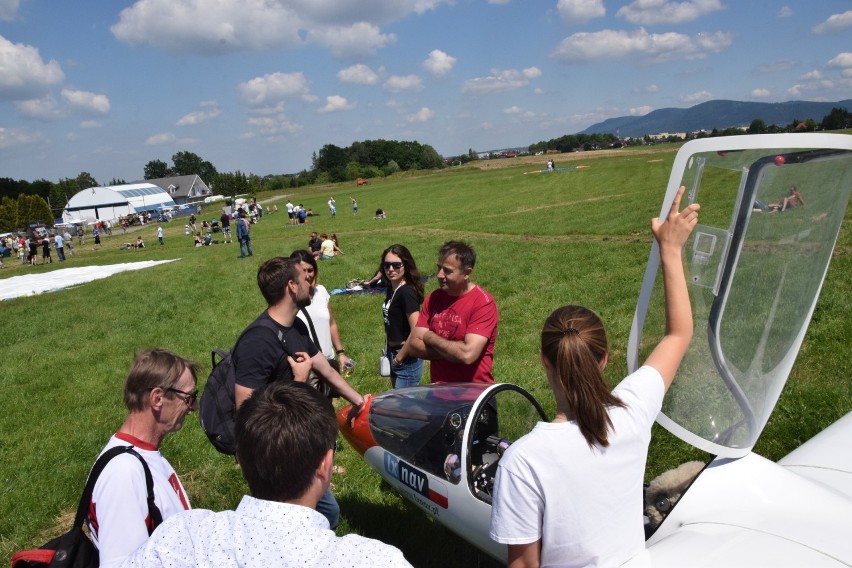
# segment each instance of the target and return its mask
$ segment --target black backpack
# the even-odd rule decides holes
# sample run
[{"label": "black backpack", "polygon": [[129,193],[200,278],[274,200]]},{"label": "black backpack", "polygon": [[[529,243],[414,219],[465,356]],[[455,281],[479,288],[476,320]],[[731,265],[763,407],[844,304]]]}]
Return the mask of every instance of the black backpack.
[{"label": "black backpack", "polygon": [[[234,434],[236,407],[235,398],[235,371],[232,359],[232,352],[226,352],[220,349],[214,349],[211,353],[212,368],[200,400],[199,413],[199,421],[202,429],[216,449],[223,454],[234,455],[236,451]],[[234,349],[247,331],[257,326],[267,327],[275,332],[284,351],[282,360],[286,362],[286,356],[291,354],[285,344],[283,334],[274,321],[267,319],[259,319],[248,326],[242,333],[235,344]],[[276,368],[276,376],[281,364],[280,361]]]},{"label": "black backpack", "polygon": [[149,468],[143,457],[134,450],[132,446],[117,446],[103,453],[92,467],[77,509],[74,524],[71,530],[47,543],[40,548],[22,551],[13,554],[11,560],[11,568],[97,568],[99,564],[99,554],[98,550],[82,529],[87,517],[96,481],[110,460],[124,453],[129,453],[139,459],[144,469],[146,484],[148,512],[152,524],[148,529],[149,536],[162,522],[162,515],[154,501],[153,479]]}]

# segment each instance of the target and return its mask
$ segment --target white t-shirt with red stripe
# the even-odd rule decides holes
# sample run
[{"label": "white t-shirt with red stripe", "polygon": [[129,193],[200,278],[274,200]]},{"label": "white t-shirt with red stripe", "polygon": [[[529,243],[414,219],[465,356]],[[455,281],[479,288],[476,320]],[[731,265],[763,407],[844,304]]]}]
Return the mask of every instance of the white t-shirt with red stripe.
[{"label": "white t-shirt with red stripe", "polygon": [[[138,459],[131,454],[122,454],[112,459],[104,469],[95,485],[89,511],[89,528],[94,542],[99,550],[101,568],[117,567],[137,548],[149,538],[148,528],[151,522],[147,505],[147,494],[144,470]],[[153,480],[155,502],[164,520],[176,513],[191,508],[184,489],[173,468],[155,446],[124,433],[118,433],[111,437],[101,454],[114,447],[132,445],[148,464]]]}]

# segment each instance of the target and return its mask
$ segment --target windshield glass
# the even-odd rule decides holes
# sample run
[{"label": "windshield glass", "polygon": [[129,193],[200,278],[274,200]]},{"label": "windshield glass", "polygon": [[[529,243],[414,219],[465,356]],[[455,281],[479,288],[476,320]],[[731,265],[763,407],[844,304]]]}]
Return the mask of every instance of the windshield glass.
[{"label": "windshield glass", "polygon": [[459,454],[465,425],[474,402],[491,384],[437,384],[388,391],[373,398],[370,408],[370,425],[373,438],[378,444],[398,457],[431,473],[443,477],[444,461],[449,454]]},{"label": "windshield glass", "polygon": [[[695,323],[694,339],[664,403],[659,423],[691,444],[716,455],[738,457],[750,451],[769,418],[792,367],[814,309],[846,209],[852,184],[852,137],[838,135],[806,134],[753,136],[701,140],[684,145],[677,157],[662,210],[667,212],[678,185],[687,186],[689,200],[701,203],[700,223],[683,252]],[[662,337],[664,326],[663,293],[656,246],[652,252],[636,314],[629,347],[631,370],[635,369]]]}]

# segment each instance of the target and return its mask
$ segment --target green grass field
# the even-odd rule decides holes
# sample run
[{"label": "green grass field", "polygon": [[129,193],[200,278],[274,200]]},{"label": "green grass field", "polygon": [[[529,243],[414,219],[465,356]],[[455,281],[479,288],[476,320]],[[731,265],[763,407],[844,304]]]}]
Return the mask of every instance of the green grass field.
[{"label": "green grass field", "polygon": [[[14,550],[37,546],[65,529],[96,454],[126,415],[121,400],[123,377],[137,349],[154,345],[167,348],[202,363],[202,385],[210,368],[210,349],[230,347],[241,330],[265,308],[255,282],[256,268],[266,258],[306,247],[310,230],[337,234],[344,256],[320,263],[320,282],[330,289],[375,273],[382,249],[397,241],[410,247],[422,272],[433,273],[437,248],[448,239],[464,239],[474,245],[480,256],[472,278],[495,296],[501,313],[494,372],[498,380],[527,387],[551,414],[554,407],[537,358],[538,333],[544,319],[556,306],[575,302],[596,310],[607,325],[612,350],[606,376],[613,385],[626,374],[625,353],[630,324],[651,242],[649,219],[658,213],[674,155],[674,151],[649,155],[627,151],[615,157],[591,157],[578,161],[588,169],[529,176],[530,164],[484,170],[472,167],[391,177],[357,188],[352,184],[299,189],[288,196],[319,213],[307,226],[288,226],[283,200],[253,228],[254,258],[240,260],[236,243],[195,249],[179,221],[166,225],[165,247],[156,245],[155,224],[139,230],[148,245],[144,250],[119,251],[121,231],[105,239],[103,250],[80,249],[66,264],[25,268],[9,258],[2,277],[91,264],[107,264],[147,259],[181,259],[155,268],[125,273],[64,291],[3,302],[0,324],[0,391],[4,407],[0,419],[0,479],[0,556],[6,561]],[[755,451],[773,460],[780,458],[852,408],[852,360],[849,356],[852,243],[848,212],[816,313],[791,378]],[[346,446],[336,460],[349,471],[334,478],[342,512],[339,534],[355,531],[399,546],[414,566],[495,565],[490,559],[433,522],[391,490]],[[194,419],[188,419],[182,431],[167,438],[162,449],[182,478],[194,507],[220,509],[235,507],[246,488],[234,461],[215,452]],[[334,296],[331,302],[348,352],[358,363],[350,380],[361,393],[385,391],[390,385],[376,373],[376,361],[383,338],[380,296]],[[657,428],[649,462],[649,477],[697,455]],[[338,217],[330,219],[325,203],[332,194],[338,202]],[[361,213],[352,215],[348,198],[357,197]],[[209,207],[201,218],[218,218],[218,207]],[[378,207],[388,212],[385,221],[371,218]]]}]

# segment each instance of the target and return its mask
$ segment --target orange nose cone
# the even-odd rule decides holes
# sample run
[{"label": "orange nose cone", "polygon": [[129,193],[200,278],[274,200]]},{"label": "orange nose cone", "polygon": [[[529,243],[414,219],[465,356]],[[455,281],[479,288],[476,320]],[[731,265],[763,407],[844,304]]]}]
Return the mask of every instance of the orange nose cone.
[{"label": "orange nose cone", "polygon": [[354,420],[351,428],[347,419],[352,406],[349,405],[341,409],[337,414],[337,420],[340,430],[344,437],[351,446],[363,456],[367,449],[377,445],[372,435],[369,424],[369,411],[372,400],[372,396],[367,396],[359,414]]}]

